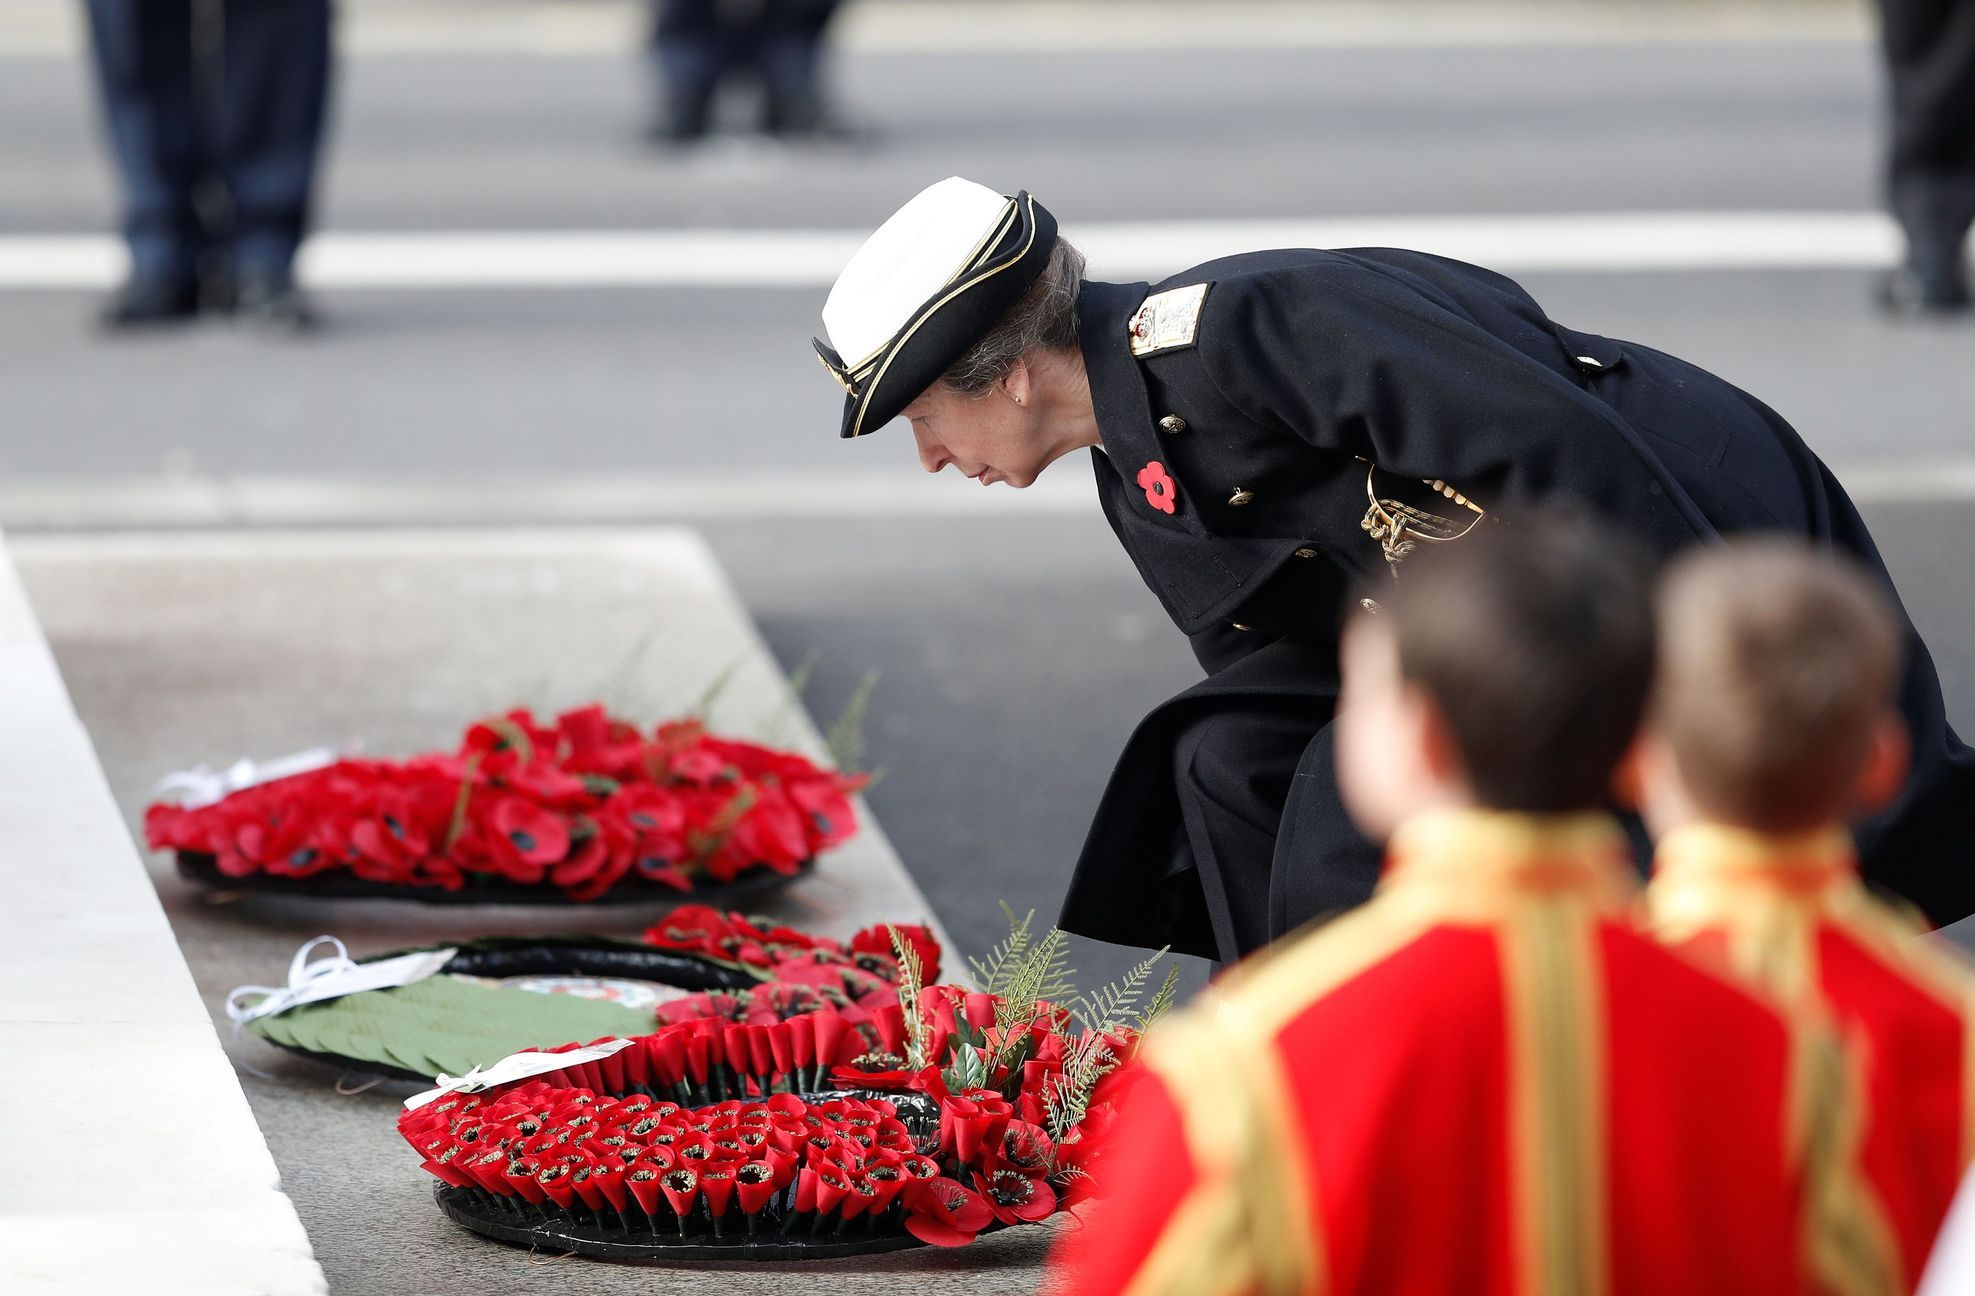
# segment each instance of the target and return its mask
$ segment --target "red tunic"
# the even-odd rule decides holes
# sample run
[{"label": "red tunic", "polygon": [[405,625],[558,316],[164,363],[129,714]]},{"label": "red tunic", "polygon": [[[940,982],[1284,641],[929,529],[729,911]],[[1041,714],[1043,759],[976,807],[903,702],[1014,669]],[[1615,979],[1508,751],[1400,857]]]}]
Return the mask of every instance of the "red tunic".
[{"label": "red tunic", "polygon": [[1839,1028],[1857,1089],[1864,1095],[1862,1161],[1897,1248],[1902,1290],[1915,1285],[1963,1173],[1975,1150],[1975,972],[1894,910],[1869,896],[1858,879],[1852,846],[1840,829],[1779,840],[1710,825],[1674,832],[1661,844],[1647,898],[1660,936],[1690,952],[1719,960],[1782,997],[1827,1010]]},{"label": "red tunic", "polygon": [[1846,1193],[1836,1053],[1756,994],[1656,945],[1626,921],[1633,895],[1621,837],[1605,819],[1447,814],[1415,821],[1395,839],[1380,891],[1370,903],[1245,965],[1148,1040],[1141,1065],[1120,1078],[1120,1114],[1089,1217],[1052,1259],[1054,1281],[1077,1295],[1262,1292],[1684,1296],[1887,1290],[1870,1235],[1852,1225],[1862,1193]]}]

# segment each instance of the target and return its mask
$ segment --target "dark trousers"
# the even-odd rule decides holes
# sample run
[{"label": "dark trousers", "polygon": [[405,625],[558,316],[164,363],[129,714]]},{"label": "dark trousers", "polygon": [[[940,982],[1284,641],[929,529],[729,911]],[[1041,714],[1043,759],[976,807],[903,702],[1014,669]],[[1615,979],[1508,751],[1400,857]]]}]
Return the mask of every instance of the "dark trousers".
[{"label": "dark trousers", "polygon": [[826,30],[840,0],[658,0],[653,31],[653,55],[672,113],[701,130],[720,81],[735,73],[759,76],[767,97],[768,128],[811,125],[821,103],[821,54]]},{"label": "dark trousers", "polygon": [[125,230],[137,274],[187,278],[209,250],[228,251],[236,268],[287,272],[306,229],[324,117],[330,66],[330,0],[89,0],[88,13],[108,129],[126,195]]},{"label": "dark trousers", "polygon": [[1975,216],[1975,0],[1881,0],[1883,45],[1890,78],[1889,190],[1892,210],[1916,252],[1931,248],[1936,254],[1957,256]]}]

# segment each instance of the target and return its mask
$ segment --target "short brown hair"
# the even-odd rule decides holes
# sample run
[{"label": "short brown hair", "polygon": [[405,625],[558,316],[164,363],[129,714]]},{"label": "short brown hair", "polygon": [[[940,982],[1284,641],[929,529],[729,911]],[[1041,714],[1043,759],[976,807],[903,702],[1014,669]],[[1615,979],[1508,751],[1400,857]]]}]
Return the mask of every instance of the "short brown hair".
[{"label": "short brown hair", "polygon": [[1650,691],[1654,666],[1654,630],[1650,573],[1642,556],[1627,542],[1560,514],[1528,514],[1484,523],[1469,537],[1422,547],[1401,566],[1394,590],[1377,598],[1395,636],[1401,674],[1430,697],[1451,732],[1471,787],[1483,805],[1502,810],[1551,813],[1595,809],[1610,804],[1612,776],[1635,736]]},{"label": "short brown hair", "polygon": [[1841,817],[1852,784],[1867,758],[1873,727],[1893,701],[1904,656],[1902,624],[1886,591],[1858,565],[1790,541],[1767,538],[1691,556],[1670,569],[1660,592],[1661,677],[1654,701],[1652,724],[1670,751],[1696,804],[1711,817],[1758,831],[1784,833]]}]

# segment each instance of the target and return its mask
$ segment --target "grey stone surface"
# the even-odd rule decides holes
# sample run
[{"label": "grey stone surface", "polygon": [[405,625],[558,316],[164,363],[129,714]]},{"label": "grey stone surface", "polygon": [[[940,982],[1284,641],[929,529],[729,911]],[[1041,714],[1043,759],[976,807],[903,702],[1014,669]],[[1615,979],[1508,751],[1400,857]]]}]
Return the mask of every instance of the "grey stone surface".
[{"label": "grey stone surface", "polygon": [[[421,542],[390,535],[95,544],[55,540],[23,545],[33,597],[134,830],[151,780],[188,762],[279,753],[358,734],[376,751],[401,753],[451,743],[465,719],[520,701],[546,710],[597,697],[621,680],[619,706],[648,717],[689,707],[715,672],[746,654],[711,720],[733,731],[806,744],[814,739],[801,717],[785,715],[785,686],[695,541],[660,531],[644,537],[443,537]],[[392,1128],[402,1085],[345,1093],[334,1073],[243,1036],[230,1042],[248,1097],[334,1291],[702,1291],[706,1279],[571,1260],[539,1273],[541,1260],[467,1234],[444,1220],[429,1201],[430,1184]],[[356,954],[477,934],[584,929],[635,935],[655,909],[439,908],[382,901],[219,900],[196,893],[155,857],[152,874],[205,1002],[222,1023],[221,1001],[232,986],[280,978],[295,947],[320,931],[341,935]],[[1036,1234],[998,1239],[965,1254],[916,1252],[808,1271],[811,1290],[1030,1290],[1045,1240]],[[764,911],[840,931],[883,917],[921,917],[924,905],[867,818],[865,835]],[[779,1271],[734,1271],[717,1279],[722,1291],[785,1291],[795,1280]],[[649,671],[625,676],[626,656],[650,635]]]}]

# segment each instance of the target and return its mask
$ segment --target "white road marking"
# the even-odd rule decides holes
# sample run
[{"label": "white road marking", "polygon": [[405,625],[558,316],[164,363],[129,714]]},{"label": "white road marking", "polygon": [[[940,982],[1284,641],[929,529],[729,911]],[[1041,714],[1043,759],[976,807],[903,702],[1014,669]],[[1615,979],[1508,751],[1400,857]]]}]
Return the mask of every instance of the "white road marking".
[{"label": "white road marking", "polygon": [[[909,468],[883,472],[725,473],[629,471],[591,477],[551,476],[431,481],[356,476],[116,477],[17,477],[0,485],[0,522],[18,532],[245,526],[461,526],[503,523],[564,526],[595,526],[647,521],[688,522],[729,518],[1012,517],[1096,513],[1094,487],[1082,462],[1065,462],[1027,490],[979,486],[948,473],[931,482]],[[1859,504],[1975,503],[1975,458],[1834,466],[1839,479]]]},{"label": "white road marking", "polygon": [[[1724,4],[1705,0],[1608,0],[1595,6],[1543,0],[1410,0],[1401,6],[1386,0],[1219,0],[1209,8],[1193,0],[999,0],[992,4],[957,4],[950,0],[862,0],[846,9],[836,35],[839,48],[852,51],[983,54],[1200,50],[1533,46],[1765,41],[1860,42],[1871,36],[1864,5],[1819,0]],[[361,55],[500,55],[542,57],[592,57],[631,53],[641,47],[650,23],[644,0],[576,0],[499,6],[407,0],[345,4],[337,36],[342,53]],[[61,58],[78,54],[87,41],[79,5],[58,0],[0,0],[0,57]]]},{"label": "white road marking", "polygon": [[[1064,232],[1086,250],[1098,277],[1163,276],[1182,267],[1236,252],[1273,247],[1408,246],[1508,271],[1659,272],[1722,269],[1761,270],[1856,269],[1889,266],[1897,255],[1898,235],[1890,220],[1876,212],[1672,211],[1486,215],[1426,215],[1073,223]],[[320,289],[500,289],[670,287],[815,288],[828,286],[868,231],[806,229],[328,232],[306,245],[299,271],[305,281]],[[95,290],[111,286],[128,263],[120,241],[107,235],[0,235],[0,290]]]}]

